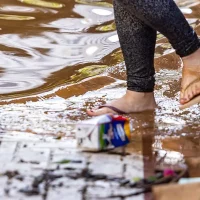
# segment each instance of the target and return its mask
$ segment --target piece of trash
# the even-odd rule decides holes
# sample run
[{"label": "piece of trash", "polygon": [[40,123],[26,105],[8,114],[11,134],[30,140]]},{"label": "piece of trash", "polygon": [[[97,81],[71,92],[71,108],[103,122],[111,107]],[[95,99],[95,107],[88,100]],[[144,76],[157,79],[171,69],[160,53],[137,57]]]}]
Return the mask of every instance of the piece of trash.
[{"label": "piece of trash", "polygon": [[176,184],[172,183],[174,184],[168,184],[156,186],[153,187],[153,191],[154,199],[157,200],[195,200],[199,200],[200,188],[200,183],[182,184]]},{"label": "piece of trash", "polygon": [[178,183],[180,184],[184,184],[195,183],[200,183],[200,178],[181,178]]},{"label": "piece of trash", "polygon": [[66,159],[62,160],[54,163],[60,164],[64,164],[73,163],[82,163],[82,161],[80,160],[71,160]]},{"label": "piece of trash", "polygon": [[163,173],[164,177],[169,176],[175,176],[176,175],[174,171],[175,170],[169,169],[165,169]]},{"label": "piece of trash", "polygon": [[[173,182],[174,176],[178,175],[172,170],[167,169],[162,172],[158,172],[153,175],[150,176],[146,178],[141,179],[143,178],[135,177],[134,176],[133,181],[130,185],[130,187],[143,188],[145,188],[151,190],[151,186],[152,187],[155,185],[165,184],[171,182],[172,180]],[[173,171],[173,174],[169,174],[168,172],[166,176],[166,171],[171,171],[169,172]]]},{"label": "piece of trash", "polygon": [[189,172],[189,176],[192,177],[200,177],[200,157],[192,157],[190,158],[186,158],[186,163],[188,166]]},{"label": "piece of trash", "polygon": [[59,140],[60,140],[67,135],[63,133],[58,132],[60,133],[57,133],[54,138],[54,139]]},{"label": "piece of trash", "polygon": [[108,115],[104,115],[80,122],[76,125],[76,136],[78,149],[79,148],[83,150],[96,151],[112,149],[114,148],[123,146],[129,143],[131,135],[130,134],[130,124],[128,118],[126,118],[122,116],[116,115],[112,116]]},{"label": "piece of trash", "polygon": [[139,177],[134,177],[133,180],[134,182],[138,182],[142,179]]}]

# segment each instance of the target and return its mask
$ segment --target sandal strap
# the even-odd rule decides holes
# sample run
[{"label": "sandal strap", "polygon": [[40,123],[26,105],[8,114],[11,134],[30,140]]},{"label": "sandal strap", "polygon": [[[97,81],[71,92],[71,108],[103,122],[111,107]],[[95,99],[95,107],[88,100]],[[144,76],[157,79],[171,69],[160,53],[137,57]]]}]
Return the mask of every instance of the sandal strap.
[{"label": "sandal strap", "polygon": [[187,85],[186,87],[181,89],[181,92],[185,92],[190,86],[198,82],[200,82],[200,77],[197,78]]},{"label": "sandal strap", "polygon": [[105,107],[110,109],[116,112],[117,113],[122,115],[123,114],[128,114],[126,113],[123,111],[122,111],[119,109],[113,106],[109,105],[105,105],[107,104],[101,106],[98,108],[105,108]]},{"label": "sandal strap", "polygon": [[197,71],[191,69],[191,68],[189,69],[183,69],[183,73],[182,71],[183,76],[192,75],[192,76],[196,76],[197,78],[190,83],[184,88],[181,89],[181,92],[185,92],[190,86],[200,81],[200,71]]}]

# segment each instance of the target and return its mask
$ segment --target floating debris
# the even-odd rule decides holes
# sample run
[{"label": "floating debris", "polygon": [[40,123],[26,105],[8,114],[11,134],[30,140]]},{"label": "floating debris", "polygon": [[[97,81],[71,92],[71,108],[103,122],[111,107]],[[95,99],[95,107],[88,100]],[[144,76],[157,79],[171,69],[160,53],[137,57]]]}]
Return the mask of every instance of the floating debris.
[{"label": "floating debris", "polygon": [[23,3],[34,5],[42,7],[53,8],[58,8],[56,9],[64,7],[64,4],[57,3],[55,2],[51,2],[40,0],[17,0]]},{"label": "floating debris", "polygon": [[36,17],[29,16],[25,16],[15,15],[1,14],[0,15],[0,19],[5,20],[14,20],[18,21],[29,20],[34,20],[35,18]]}]

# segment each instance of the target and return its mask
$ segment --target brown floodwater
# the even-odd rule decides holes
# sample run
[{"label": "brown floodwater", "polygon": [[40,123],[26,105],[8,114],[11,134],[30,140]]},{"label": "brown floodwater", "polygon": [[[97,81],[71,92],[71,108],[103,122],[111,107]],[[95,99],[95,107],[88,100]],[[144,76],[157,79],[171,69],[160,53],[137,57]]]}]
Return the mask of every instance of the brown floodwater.
[{"label": "brown floodwater", "polygon": [[[117,98],[125,93],[126,85],[125,67],[115,27],[112,4],[112,0],[102,1],[76,0],[39,1],[29,0],[1,0],[0,5],[0,102],[0,131],[2,135],[7,135],[14,131],[21,133],[44,135],[51,137],[61,133],[67,137],[73,137],[74,124],[78,121],[88,118],[85,112],[86,108],[97,106],[107,101]],[[165,37],[158,33],[155,58],[156,78],[156,85],[155,92],[156,100],[160,108],[152,113],[133,114],[128,116],[134,128],[132,142],[127,148],[127,153],[133,153],[142,154],[148,157],[148,169],[154,166],[156,159],[159,166],[170,165],[170,166],[183,165],[187,157],[200,156],[200,123],[200,106],[196,105],[183,111],[179,110],[179,96],[181,72],[181,59],[176,55]],[[180,7],[190,23],[200,36],[200,2],[196,0],[178,1]]]}]

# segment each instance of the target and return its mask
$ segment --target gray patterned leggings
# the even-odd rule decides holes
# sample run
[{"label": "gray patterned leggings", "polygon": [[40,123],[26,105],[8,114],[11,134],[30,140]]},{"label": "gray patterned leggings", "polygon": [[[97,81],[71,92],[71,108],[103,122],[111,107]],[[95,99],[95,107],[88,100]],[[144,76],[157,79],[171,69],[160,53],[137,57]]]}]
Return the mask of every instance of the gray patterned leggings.
[{"label": "gray patterned leggings", "polygon": [[167,37],[178,55],[182,57],[189,55],[197,50],[200,46],[200,42],[195,32],[189,25],[185,18],[173,0],[113,0],[114,6],[115,20],[120,43],[124,58],[127,70],[127,86],[129,90],[140,92],[152,92],[154,89],[155,80],[154,75],[155,75],[154,64],[154,57],[156,37],[156,31],[160,32]]}]

